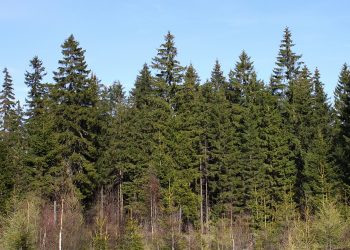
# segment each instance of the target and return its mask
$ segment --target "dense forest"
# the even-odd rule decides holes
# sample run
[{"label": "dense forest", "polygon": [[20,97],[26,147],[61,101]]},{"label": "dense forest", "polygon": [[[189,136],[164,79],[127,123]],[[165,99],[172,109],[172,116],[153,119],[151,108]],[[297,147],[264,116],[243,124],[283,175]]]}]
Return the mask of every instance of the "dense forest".
[{"label": "dense forest", "polygon": [[214,62],[210,79],[201,81],[193,64],[185,66],[178,62],[174,36],[168,31],[150,64],[141,66],[132,89],[127,95],[121,83],[103,84],[88,66],[85,57],[85,51],[73,35],[69,36],[61,46],[62,56],[51,82],[44,82],[46,71],[41,59],[36,56],[31,60],[24,79],[29,92],[22,107],[15,97],[11,75],[6,67],[3,71],[3,80],[0,97],[0,249],[160,249],[350,249],[350,67],[345,64],[340,68],[339,78],[334,94],[334,104],[330,104],[318,69],[309,69],[299,54],[295,52],[290,30],[285,28],[269,82],[263,82],[255,72],[253,60],[243,50],[228,74],[224,74],[218,61]]}]

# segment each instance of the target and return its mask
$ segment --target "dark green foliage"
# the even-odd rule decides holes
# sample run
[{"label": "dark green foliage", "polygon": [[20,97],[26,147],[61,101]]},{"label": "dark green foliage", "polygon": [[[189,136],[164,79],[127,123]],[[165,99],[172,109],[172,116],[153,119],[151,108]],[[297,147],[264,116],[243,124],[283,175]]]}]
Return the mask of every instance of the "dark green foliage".
[{"label": "dark green foliage", "polygon": [[183,212],[183,217],[184,221],[193,223],[199,219],[197,211],[199,207],[199,192],[198,181],[200,177],[200,157],[202,153],[201,146],[201,135],[203,134],[203,130],[201,127],[201,99],[199,85],[199,78],[196,71],[191,64],[187,69],[184,78],[184,84],[180,86],[175,98],[178,109],[174,122],[176,134],[174,138],[174,151],[173,156],[177,166],[179,178],[178,179],[182,182],[177,182],[179,193],[180,205]]},{"label": "dark green foliage", "polygon": [[177,50],[174,41],[174,37],[169,31],[165,37],[165,41],[158,50],[157,56],[153,58],[152,65],[153,69],[157,70],[156,76],[158,81],[163,81],[167,86],[166,93],[164,93],[167,100],[170,101],[170,98],[173,98],[175,94],[177,89],[177,85],[182,81],[184,68],[180,64],[176,59],[177,55]]},{"label": "dark green foliage", "polygon": [[[30,69],[25,74],[25,84],[29,87],[25,112],[15,99],[11,76],[5,67],[0,99],[0,213],[5,214],[12,196],[29,191],[38,192],[47,202],[39,212],[46,221],[37,224],[41,231],[29,232],[13,223],[17,247],[26,248],[29,241],[32,248],[43,247],[43,232],[57,236],[58,225],[52,221],[52,201],[65,197],[79,197],[74,202],[64,201],[64,237],[75,239],[64,243],[73,246],[88,239],[78,239],[77,227],[85,230],[83,223],[94,228],[88,240],[95,248],[106,249],[113,246],[119,249],[177,249],[205,247],[222,249],[236,243],[247,248],[278,248],[283,244],[304,247],[292,242],[298,235],[292,225],[300,225],[305,232],[316,232],[321,237],[300,236],[300,241],[318,239],[328,246],[334,239],[341,242],[346,227],[339,220],[345,217],[350,187],[350,69],[344,63],[336,86],[334,110],[329,104],[318,68],[312,75],[293,50],[294,46],[290,30],[286,27],[269,86],[258,78],[252,59],[243,50],[226,78],[217,59],[208,81],[202,83],[193,65],[184,67],[179,64],[173,35],[168,32],[150,66],[144,64],[137,77],[133,88],[127,96],[119,80],[107,86],[100,83],[99,79],[88,69],[84,51],[72,35],[62,45],[62,58],[51,83],[43,83],[45,69],[40,59],[35,56],[30,62]],[[334,215],[326,212],[329,199],[337,196],[344,201],[342,215],[330,205],[329,209],[335,216],[337,231],[333,234],[325,221]],[[4,232],[11,228],[10,223],[0,227],[0,244],[7,237]],[[98,215],[94,203],[99,192]],[[23,223],[30,217],[21,211]],[[20,210],[29,211],[28,201]],[[310,220],[315,223],[315,230],[309,227]],[[79,213],[83,204],[85,218]],[[279,238],[288,234],[288,240]],[[98,217],[94,227],[93,217]]]},{"label": "dark green foliage", "polygon": [[42,62],[36,55],[30,62],[30,67],[32,68],[32,72],[25,72],[25,83],[30,90],[29,91],[28,96],[26,101],[28,106],[27,115],[31,117],[38,115],[38,113],[43,111],[44,107],[44,99],[47,95],[47,91],[44,84],[42,82],[43,78],[46,74],[45,69],[42,64]]},{"label": "dark green foliage", "polygon": [[349,158],[350,146],[349,148],[350,136],[350,71],[347,65],[344,64],[340,73],[339,77],[338,84],[335,91],[335,111],[337,119],[336,122],[335,152],[335,154],[338,168],[341,176],[347,189],[350,184],[350,171]]},{"label": "dark green foliage", "polygon": [[54,74],[55,84],[51,93],[53,102],[52,109],[54,117],[54,131],[59,151],[59,159],[57,167],[57,174],[62,177],[66,181],[71,179],[81,197],[87,199],[92,197],[96,183],[95,181],[97,177],[95,162],[97,161],[97,152],[96,143],[99,130],[97,121],[98,115],[97,105],[98,99],[98,83],[91,77],[85,61],[85,52],[79,45],[72,34],[62,45],[63,59],[59,60],[59,68]]},{"label": "dark green foliage", "polygon": [[[6,67],[3,72],[4,74],[4,81],[2,87],[0,98],[0,116],[2,123],[2,129],[0,133],[1,150],[0,175],[1,188],[0,197],[0,204],[4,205],[6,202],[15,191],[21,192],[22,189],[25,189],[25,177],[23,165],[24,147],[23,113],[21,108],[19,102],[16,102],[13,90],[13,86],[12,79]],[[0,211],[4,208],[2,205]]]},{"label": "dark green foliage", "polygon": [[3,72],[4,76],[3,84],[2,85],[2,89],[0,93],[0,112],[2,120],[2,129],[6,132],[15,130],[16,116],[15,112],[16,108],[16,104],[15,97],[13,91],[14,91],[13,87],[12,78],[7,69],[8,68],[4,68]]},{"label": "dark green foliage", "polygon": [[144,106],[149,104],[148,101],[149,95],[151,94],[152,90],[152,77],[147,64],[144,64],[143,68],[140,72],[140,73],[135,82],[135,86],[134,88],[131,92],[131,100],[136,108],[140,109]]},{"label": "dark green foliage", "polygon": [[273,95],[279,95],[283,97],[288,96],[289,89],[291,81],[295,80],[299,73],[302,62],[300,62],[301,55],[297,55],[292,49],[294,45],[291,37],[292,35],[288,27],[284,31],[284,35],[281,43],[279,53],[277,57],[276,67],[274,68],[272,78],[271,76],[270,84]]}]

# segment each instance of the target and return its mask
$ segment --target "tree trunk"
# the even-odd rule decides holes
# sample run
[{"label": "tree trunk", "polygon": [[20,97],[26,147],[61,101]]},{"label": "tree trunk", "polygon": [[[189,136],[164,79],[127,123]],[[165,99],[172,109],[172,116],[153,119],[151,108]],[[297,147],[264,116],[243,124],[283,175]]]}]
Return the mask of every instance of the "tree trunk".
[{"label": "tree trunk", "polygon": [[59,239],[59,250],[62,250],[62,238],[63,222],[63,215],[64,209],[63,211],[64,207],[63,208],[64,204],[64,199],[62,199],[61,202],[61,211],[60,224]]}]

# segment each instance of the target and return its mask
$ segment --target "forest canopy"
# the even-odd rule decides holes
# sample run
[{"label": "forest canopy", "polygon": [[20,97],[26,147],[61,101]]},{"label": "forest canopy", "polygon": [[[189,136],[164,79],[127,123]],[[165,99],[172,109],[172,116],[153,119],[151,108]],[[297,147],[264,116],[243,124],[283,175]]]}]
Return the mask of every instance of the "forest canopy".
[{"label": "forest canopy", "polygon": [[5,67],[0,95],[0,249],[7,249],[132,249],[337,249],[350,247],[350,197],[350,67],[345,63],[341,67],[332,105],[325,91],[320,70],[308,68],[301,55],[295,52],[291,31],[285,28],[269,82],[260,79],[254,67],[254,60],[243,50],[229,72],[224,73],[218,60],[214,62],[210,78],[204,81],[199,77],[194,64],[183,65],[178,61],[174,35],[168,31],[150,63],[141,65],[132,90],[126,95],[122,83],[103,84],[85,60],[85,51],[73,35],[69,36],[61,46],[62,54],[51,82],[43,82],[47,70],[38,56],[33,57],[25,74],[25,83],[29,90],[24,105],[16,100],[11,72]]}]

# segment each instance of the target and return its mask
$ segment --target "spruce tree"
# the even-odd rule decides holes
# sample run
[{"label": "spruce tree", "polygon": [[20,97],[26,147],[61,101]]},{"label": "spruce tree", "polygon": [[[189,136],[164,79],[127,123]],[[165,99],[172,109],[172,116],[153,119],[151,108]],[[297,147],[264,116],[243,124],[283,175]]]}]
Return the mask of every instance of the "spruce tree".
[{"label": "spruce tree", "polygon": [[[98,113],[97,107],[98,95],[98,86],[97,82],[92,80],[85,59],[85,51],[79,45],[72,34],[62,45],[62,51],[63,57],[59,62],[59,66],[54,75],[55,84],[52,93],[53,105],[52,109],[55,119],[55,135],[58,141],[60,162],[58,168],[59,176],[63,177],[64,183],[68,183],[70,179],[75,186],[81,198],[88,199],[92,197],[96,183],[96,168],[95,163],[97,159],[97,151],[96,144],[98,132],[98,125],[97,121]],[[68,187],[61,184],[64,188]]]},{"label": "spruce tree", "polygon": [[[308,158],[311,145],[314,139],[315,131],[313,116],[314,99],[312,95],[313,85],[311,74],[306,66],[304,66],[299,76],[290,88],[290,99],[288,107],[288,120],[290,124],[290,130],[293,136],[292,148],[291,149],[294,154],[294,159],[297,172],[297,181],[295,185],[296,196],[296,200],[302,213],[308,204],[308,197],[313,195],[311,190],[316,187],[310,187],[313,178],[317,175],[317,171],[315,171],[309,163]],[[312,177],[308,175],[315,175]]]},{"label": "spruce tree", "polygon": [[134,106],[139,109],[148,104],[147,101],[152,91],[152,87],[151,82],[152,84],[152,78],[151,73],[147,64],[145,63],[136,80],[135,85],[131,92],[131,100]]},{"label": "spruce tree", "polygon": [[[233,173],[237,170],[237,156],[238,152],[236,130],[238,125],[233,122],[235,110],[231,106],[225,95],[226,81],[218,61],[216,61],[212,71],[210,81],[206,83],[202,86],[202,127],[204,130],[201,139],[201,144],[202,174],[204,182],[204,186],[203,190],[208,190],[205,194],[205,205],[204,203],[206,222],[208,222],[209,217],[216,218],[226,211],[225,205],[232,204],[232,198],[231,194],[233,189],[233,184],[235,176]],[[208,214],[210,210],[214,211],[212,215]]]},{"label": "spruce tree", "polygon": [[212,71],[211,74],[210,83],[216,91],[217,90],[222,89],[225,87],[226,81],[225,77],[224,77],[222,69],[221,71],[221,66],[218,60],[216,60]]},{"label": "spruce tree", "polygon": [[350,71],[347,65],[344,64],[340,73],[338,83],[336,87],[335,94],[335,110],[337,119],[336,120],[336,134],[334,139],[335,149],[335,156],[338,170],[341,177],[345,185],[345,188],[348,189],[350,182],[349,152],[350,152],[349,144],[350,140],[350,120],[349,116],[350,112]]},{"label": "spruce tree", "polygon": [[298,75],[300,71],[300,67],[302,63],[300,60],[301,59],[301,55],[296,54],[293,50],[294,45],[292,39],[292,35],[288,27],[284,28],[284,33],[277,58],[276,66],[273,71],[273,74],[270,81],[271,89],[273,94],[278,95],[282,97],[288,96],[289,86],[293,80],[295,80]]},{"label": "spruce tree", "polygon": [[198,182],[200,178],[200,157],[201,153],[200,142],[200,138],[204,128],[201,128],[201,99],[199,87],[200,80],[196,71],[191,63],[187,68],[184,77],[184,84],[180,86],[175,98],[178,108],[174,121],[175,137],[173,158],[176,162],[179,178],[177,178],[183,182],[178,186],[179,190],[174,198],[178,200],[182,210],[182,217],[184,222],[194,224],[198,222],[199,216],[198,212],[200,195],[200,189],[198,186]]},{"label": "spruce tree", "polygon": [[305,169],[306,184],[304,189],[307,194],[308,192],[308,205],[312,208],[314,208],[321,205],[329,195],[334,194],[335,180],[334,170],[331,166],[331,160],[330,156],[331,148],[332,120],[330,107],[328,103],[327,96],[323,88],[323,84],[320,79],[320,74],[317,67],[312,78],[313,88],[313,111],[311,125],[313,129],[314,133],[312,137],[306,157],[307,166]]},{"label": "spruce tree", "polygon": [[32,70],[32,72],[30,72],[26,71],[25,76],[25,83],[29,89],[28,96],[26,101],[28,106],[27,114],[29,117],[37,115],[40,111],[40,109],[42,113],[43,105],[43,99],[47,93],[46,93],[44,84],[42,82],[43,78],[46,74],[45,69],[43,66],[42,62],[36,55],[30,62],[30,66]]},{"label": "spruce tree", "polygon": [[344,63],[341,70],[339,77],[338,83],[335,89],[334,94],[334,107],[336,115],[340,120],[340,118],[342,110],[344,107],[344,102],[346,98],[345,91],[346,85],[350,80],[350,70],[347,64],[345,63]]},{"label": "spruce tree", "polygon": [[2,120],[2,130],[6,132],[14,130],[15,123],[16,119],[16,104],[13,87],[12,78],[7,69],[8,68],[4,68],[3,72],[4,74],[4,80],[2,85],[2,89],[0,93],[0,112]]},{"label": "spruce tree", "polygon": [[4,80],[0,94],[0,116],[2,119],[2,130],[0,134],[1,148],[3,151],[0,156],[1,158],[0,181],[1,183],[0,206],[5,204],[5,203],[15,191],[20,193],[26,187],[24,182],[25,176],[23,167],[24,145],[24,135],[22,111],[18,102],[16,102],[13,90],[13,86],[12,79],[6,67],[3,72],[4,74]]},{"label": "spruce tree", "polygon": [[174,37],[169,31],[164,38],[165,40],[163,44],[161,44],[156,57],[153,58],[152,64],[152,68],[157,71],[156,76],[158,81],[163,81],[167,85],[166,96],[167,101],[174,97],[177,90],[177,85],[182,81],[184,68],[180,64],[178,60],[176,59],[177,55],[177,49],[175,46]]}]

